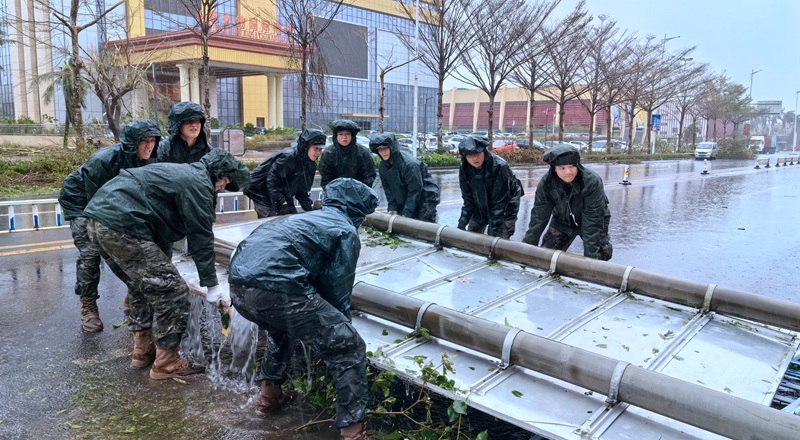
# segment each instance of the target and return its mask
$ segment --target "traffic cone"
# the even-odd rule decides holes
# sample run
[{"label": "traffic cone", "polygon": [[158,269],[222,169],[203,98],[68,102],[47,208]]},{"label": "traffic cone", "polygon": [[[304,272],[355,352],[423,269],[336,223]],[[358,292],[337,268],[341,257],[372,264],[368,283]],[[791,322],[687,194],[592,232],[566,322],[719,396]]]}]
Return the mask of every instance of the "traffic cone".
[{"label": "traffic cone", "polygon": [[770,164],[770,159],[769,157],[765,166],[765,168],[769,168],[771,167]]},{"label": "traffic cone", "polygon": [[780,158],[776,158],[776,163],[775,167],[779,167],[781,166],[780,163]]},{"label": "traffic cone", "polygon": [[794,156],[791,156],[790,159],[790,165],[794,165]]},{"label": "traffic cone", "polygon": [[629,181],[629,165],[625,165],[622,182],[620,182],[620,184],[625,185],[631,185],[631,183]]},{"label": "traffic cone", "polygon": [[707,159],[704,159],[703,166],[703,171],[700,173],[704,175],[707,174],[708,174],[708,166]]},{"label": "traffic cone", "polygon": [[762,168],[760,166],[760,159],[757,159],[757,162],[754,168],[754,169],[758,169]]}]

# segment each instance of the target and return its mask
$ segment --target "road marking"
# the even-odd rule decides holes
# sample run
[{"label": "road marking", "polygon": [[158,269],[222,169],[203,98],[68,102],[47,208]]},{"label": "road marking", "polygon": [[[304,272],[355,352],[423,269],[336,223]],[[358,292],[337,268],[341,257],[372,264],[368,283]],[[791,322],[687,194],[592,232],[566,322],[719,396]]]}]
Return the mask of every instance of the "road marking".
[{"label": "road marking", "polygon": [[57,241],[43,242],[31,244],[31,243],[15,245],[0,246],[0,250],[12,249],[19,248],[35,246],[42,246],[56,244],[60,244],[73,243],[73,240],[63,240]]},{"label": "road marking", "polygon": [[59,245],[61,246],[56,246],[40,248],[20,250],[18,251],[4,252],[0,252],[0,257],[26,254],[33,253],[50,251],[55,250],[60,250],[74,248],[74,245]]}]

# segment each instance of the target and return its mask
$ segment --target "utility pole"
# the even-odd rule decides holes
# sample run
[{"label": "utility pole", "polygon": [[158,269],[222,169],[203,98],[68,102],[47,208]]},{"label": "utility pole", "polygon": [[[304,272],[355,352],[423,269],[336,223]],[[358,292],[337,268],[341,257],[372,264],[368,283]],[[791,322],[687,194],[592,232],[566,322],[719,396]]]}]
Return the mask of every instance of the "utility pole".
[{"label": "utility pole", "polygon": [[800,94],[800,90],[799,89],[796,93],[795,112],[794,117],[793,132],[793,141],[792,152],[794,153],[796,150],[798,133],[798,129],[797,125],[798,117],[797,113],[798,111],[798,94]]}]

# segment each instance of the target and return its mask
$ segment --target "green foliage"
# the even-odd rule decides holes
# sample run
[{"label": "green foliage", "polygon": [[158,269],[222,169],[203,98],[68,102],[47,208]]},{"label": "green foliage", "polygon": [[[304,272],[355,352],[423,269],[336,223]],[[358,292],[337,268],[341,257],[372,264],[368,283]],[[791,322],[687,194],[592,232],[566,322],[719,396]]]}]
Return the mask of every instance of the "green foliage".
[{"label": "green foliage", "polygon": [[409,242],[402,240],[397,236],[374,228],[370,226],[364,226],[364,229],[367,234],[367,239],[363,242],[367,247],[388,246],[393,250],[400,246],[408,245]]},{"label": "green foliage", "polygon": [[212,129],[218,129],[222,126],[221,125],[219,121],[218,118],[214,117],[210,117],[208,121],[209,127]]},{"label": "green foliage", "polygon": [[430,167],[458,167],[460,164],[460,158],[447,154],[431,153],[430,155],[424,156],[420,156],[419,159]]},{"label": "green foliage", "polygon": [[18,118],[16,122],[19,124],[35,124],[36,122],[32,119],[29,117],[25,115],[23,115]]},{"label": "green foliage", "polygon": [[93,147],[74,150],[60,150],[29,160],[12,160],[0,159],[0,197],[17,197],[41,194],[58,189],[66,176],[85,162],[88,157],[96,151]]},{"label": "green foliage", "polygon": [[253,136],[255,133],[255,125],[249,122],[245,124],[244,128],[244,132],[246,136]]},{"label": "green foliage", "polygon": [[723,159],[752,159],[754,155],[748,144],[748,138],[741,138],[739,139],[723,139],[718,142],[718,158]]}]

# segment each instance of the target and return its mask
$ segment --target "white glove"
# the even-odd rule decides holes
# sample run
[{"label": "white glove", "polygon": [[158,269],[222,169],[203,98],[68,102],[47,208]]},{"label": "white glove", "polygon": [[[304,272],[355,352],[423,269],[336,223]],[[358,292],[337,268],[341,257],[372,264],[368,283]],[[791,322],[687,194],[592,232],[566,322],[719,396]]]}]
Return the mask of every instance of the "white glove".
[{"label": "white glove", "polygon": [[217,307],[230,307],[231,303],[230,294],[227,290],[224,290],[218,285],[214,286],[211,286],[207,288],[206,300],[211,304]]}]

